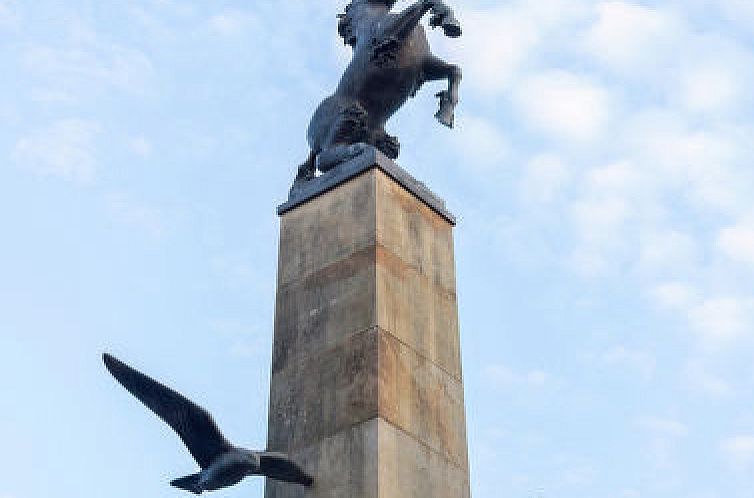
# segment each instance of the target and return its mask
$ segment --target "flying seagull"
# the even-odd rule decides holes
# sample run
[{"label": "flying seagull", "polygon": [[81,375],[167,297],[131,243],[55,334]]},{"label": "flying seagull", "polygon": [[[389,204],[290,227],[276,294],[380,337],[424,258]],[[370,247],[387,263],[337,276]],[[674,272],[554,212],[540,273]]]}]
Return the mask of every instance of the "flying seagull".
[{"label": "flying seagull", "polygon": [[285,455],[278,453],[253,451],[233,446],[225,438],[208,412],[180,394],[130,367],[106,352],[102,357],[106,367],[118,382],[166,423],[178,434],[202,470],[198,473],[173,480],[170,485],[198,495],[205,491],[213,491],[237,484],[247,476],[260,475],[283,481],[310,487],[314,479]]}]

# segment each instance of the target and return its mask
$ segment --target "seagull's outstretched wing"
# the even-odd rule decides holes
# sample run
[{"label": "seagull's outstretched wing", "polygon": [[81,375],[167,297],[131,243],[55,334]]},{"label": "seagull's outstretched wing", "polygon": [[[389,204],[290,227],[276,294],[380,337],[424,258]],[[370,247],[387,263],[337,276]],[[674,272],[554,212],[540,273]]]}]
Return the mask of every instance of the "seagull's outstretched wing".
[{"label": "seagull's outstretched wing", "polygon": [[109,354],[105,353],[102,358],[108,370],[125,388],[165,422],[178,434],[198,464],[203,468],[207,467],[217,456],[231,449],[232,445],[227,441],[208,412],[178,393],[130,367]]},{"label": "seagull's outstretched wing", "polygon": [[260,462],[260,473],[267,477],[286,482],[301,484],[308,487],[313,485],[313,478],[294,462],[286,454],[271,452],[259,452]]}]

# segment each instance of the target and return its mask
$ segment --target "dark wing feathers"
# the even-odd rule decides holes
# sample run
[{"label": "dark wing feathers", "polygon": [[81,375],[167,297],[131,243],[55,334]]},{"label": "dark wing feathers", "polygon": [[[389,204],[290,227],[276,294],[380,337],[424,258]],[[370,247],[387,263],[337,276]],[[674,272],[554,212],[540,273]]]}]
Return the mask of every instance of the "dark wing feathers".
[{"label": "dark wing feathers", "polygon": [[273,452],[259,452],[260,462],[260,473],[267,477],[285,482],[297,483],[308,487],[313,484],[313,478],[294,462],[285,454]]},{"label": "dark wing feathers", "polygon": [[173,390],[130,367],[109,354],[104,354],[103,359],[107,368],[117,381],[173,429],[180,437],[198,464],[203,468],[207,467],[216,457],[233,448],[221,432],[210,414],[204,409]]}]

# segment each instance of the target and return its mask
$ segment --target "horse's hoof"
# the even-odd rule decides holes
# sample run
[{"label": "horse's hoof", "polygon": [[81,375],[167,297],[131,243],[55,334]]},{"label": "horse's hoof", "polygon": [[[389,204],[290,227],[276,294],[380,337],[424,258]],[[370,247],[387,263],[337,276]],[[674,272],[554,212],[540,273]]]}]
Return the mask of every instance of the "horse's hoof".
[{"label": "horse's hoof", "polygon": [[400,144],[397,138],[386,134],[378,140],[376,144],[377,149],[379,150],[389,158],[394,160],[398,158],[400,151]]},{"label": "horse's hoof", "polygon": [[442,109],[435,114],[436,118],[440,123],[449,128],[454,128],[454,114],[452,111],[448,112],[444,112]]},{"label": "horse's hoof", "polygon": [[452,9],[446,7],[441,8],[435,8],[432,16],[430,19],[429,25],[433,28],[441,26],[445,35],[452,38],[460,37],[462,33],[462,29],[458,20],[456,19]]},{"label": "horse's hoof", "polygon": [[452,38],[456,38],[462,36],[462,29],[459,21],[452,15],[442,21],[442,28],[445,36]]},{"label": "horse's hoof", "polygon": [[448,91],[442,91],[436,95],[440,100],[440,107],[438,111],[435,115],[436,119],[442,124],[450,128],[453,128],[454,122],[454,110],[455,106]]}]

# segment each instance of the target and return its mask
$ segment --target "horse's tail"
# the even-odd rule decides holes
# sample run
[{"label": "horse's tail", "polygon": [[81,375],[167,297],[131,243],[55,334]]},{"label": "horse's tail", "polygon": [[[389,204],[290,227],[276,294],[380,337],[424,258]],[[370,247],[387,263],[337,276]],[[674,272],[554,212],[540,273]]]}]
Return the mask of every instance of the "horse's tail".
[{"label": "horse's tail", "polygon": [[314,178],[315,177],[317,152],[315,150],[311,150],[307,160],[299,166],[298,171],[290,191],[290,196],[293,196],[294,192],[304,183]]},{"label": "horse's tail", "polygon": [[305,181],[314,178],[315,173],[316,169],[316,159],[318,154],[315,150],[311,150],[308,157],[304,163],[300,165],[296,179],[297,181],[301,177],[303,177],[300,179]]}]

